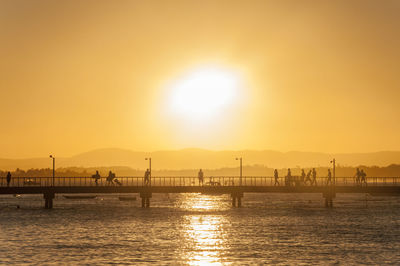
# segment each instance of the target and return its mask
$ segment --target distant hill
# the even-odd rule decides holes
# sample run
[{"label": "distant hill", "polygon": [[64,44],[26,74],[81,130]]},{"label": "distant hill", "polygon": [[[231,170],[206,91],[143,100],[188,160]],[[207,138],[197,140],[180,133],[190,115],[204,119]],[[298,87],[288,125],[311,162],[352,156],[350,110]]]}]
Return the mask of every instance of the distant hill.
[{"label": "distant hill", "polygon": [[[197,149],[189,149],[166,151],[158,151],[150,153],[133,151],[124,149],[109,148],[111,149],[100,149],[76,155],[72,157],[56,159],[56,167],[93,167],[126,166],[135,169],[143,169],[147,167],[148,163],[144,158],[150,156],[152,157],[153,169],[168,169],[172,170],[185,169],[196,169],[200,168],[215,169],[226,167],[237,167],[239,162],[234,159],[237,157],[243,157],[243,165],[263,165],[274,168],[299,167],[309,167],[328,166],[331,159],[336,158],[338,164],[344,166],[356,166],[360,165],[371,166],[384,166],[400,163],[400,151],[385,151],[373,153],[329,154],[325,153],[303,152],[282,152],[266,150],[216,151]],[[33,158],[31,159],[0,159],[0,169],[5,170],[13,170],[17,168],[23,169],[51,167],[51,158]]]}]

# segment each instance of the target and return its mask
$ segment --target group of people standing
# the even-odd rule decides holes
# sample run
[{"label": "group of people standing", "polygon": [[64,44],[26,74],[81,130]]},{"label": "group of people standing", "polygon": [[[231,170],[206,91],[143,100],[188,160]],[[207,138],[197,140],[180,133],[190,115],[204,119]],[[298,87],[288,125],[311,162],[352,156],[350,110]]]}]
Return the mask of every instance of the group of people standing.
[{"label": "group of people standing", "polygon": [[[317,184],[317,174],[315,169],[314,167],[311,171],[310,169],[307,174],[305,172],[303,168],[302,171],[301,176],[292,176],[290,167],[289,169],[288,167],[288,172],[284,180],[286,186],[290,186],[297,185],[295,186],[304,185],[316,186]],[[274,184],[275,186],[280,185],[279,180],[278,170],[276,168],[274,171]],[[328,179],[330,183],[331,181],[331,175]],[[329,177],[330,172],[328,172],[328,177]]]},{"label": "group of people standing", "polygon": [[[311,185],[309,186],[317,185],[317,174],[315,169],[314,167],[311,171],[310,169],[307,174],[306,174],[304,169],[303,168],[300,176],[292,176],[290,168],[289,167],[287,175],[285,177],[285,185],[287,186],[291,186],[296,185],[294,186],[305,185]],[[355,177],[356,185],[361,185],[363,184],[367,185],[366,177],[366,173],[364,171],[357,168]],[[328,173],[327,175],[325,184],[328,185],[332,185],[334,181],[333,182],[331,169],[328,169]],[[279,180],[278,170],[276,168],[274,171],[274,184],[275,186],[280,185]]]},{"label": "group of people standing", "polygon": [[356,185],[360,185],[364,184],[367,185],[366,178],[366,172],[365,174],[364,170],[357,168],[355,176]]}]

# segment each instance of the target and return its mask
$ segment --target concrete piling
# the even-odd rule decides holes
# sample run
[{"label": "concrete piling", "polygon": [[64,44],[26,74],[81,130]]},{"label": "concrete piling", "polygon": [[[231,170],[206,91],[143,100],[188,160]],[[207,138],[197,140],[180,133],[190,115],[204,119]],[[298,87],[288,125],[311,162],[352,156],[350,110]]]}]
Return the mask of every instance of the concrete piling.
[{"label": "concrete piling", "polygon": [[53,200],[55,197],[55,193],[53,192],[47,192],[43,194],[45,196],[43,196],[45,200],[45,209],[52,209],[53,207]]},{"label": "concrete piling", "polygon": [[140,196],[142,200],[142,208],[149,208],[150,206],[150,199],[152,196],[152,192],[148,191],[145,191],[140,193]]},{"label": "concrete piling", "polygon": [[141,196],[142,203],[141,207],[142,205],[142,208],[146,208],[145,207],[146,198]]},{"label": "concrete piling", "polygon": [[323,197],[325,200],[325,207],[330,208],[334,207],[333,206],[333,198],[337,197],[336,196],[336,192],[334,187],[328,187],[323,193]]},{"label": "concrete piling", "polygon": [[236,207],[240,208],[242,205],[243,192],[235,192],[231,194],[232,202],[232,207]]}]

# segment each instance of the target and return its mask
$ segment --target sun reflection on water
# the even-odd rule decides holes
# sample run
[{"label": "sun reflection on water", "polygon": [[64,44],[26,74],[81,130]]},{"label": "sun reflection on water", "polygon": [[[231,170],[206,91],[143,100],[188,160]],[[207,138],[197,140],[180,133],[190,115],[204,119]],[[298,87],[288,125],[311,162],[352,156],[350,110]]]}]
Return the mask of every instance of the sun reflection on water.
[{"label": "sun reflection on water", "polygon": [[186,195],[184,199],[181,202],[181,208],[183,208],[195,212],[183,217],[183,240],[184,242],[181,256],[189,265],[221,265],[225,259],[223,254],[227,247],[226,238],[226,227],[229,226],[229,222],[224,215],[218,213],[214,214],[213,211],[219,211],[227,208],[226,196],[217,196],[201,195]]}]

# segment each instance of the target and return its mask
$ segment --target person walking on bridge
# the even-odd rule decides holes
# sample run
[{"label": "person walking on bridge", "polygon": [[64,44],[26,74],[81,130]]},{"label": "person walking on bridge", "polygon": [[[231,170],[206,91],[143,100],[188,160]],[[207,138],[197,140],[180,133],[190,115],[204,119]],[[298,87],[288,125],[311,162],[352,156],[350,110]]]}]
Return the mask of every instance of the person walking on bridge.
[{"label": "person walking on bridge", "polygon": [[279,178],[277,169],[275,169],[274,172],[274,179],[275,181],[274,186],[279,185],[277,186],[281,185],[279,183]]},{"label": "person walking on bridge", "polygon": [[304,169],[302,169],[301,178],[299,183],[301,184],[299,185],[304,185],[306,176]]},{"label": "person walking on bridge", "polygon": [[313,168],[312,171],[312,178],[311,185],[313,185],[317,186],[317,182],[316,177],[317,179],[317,174],[315,168]]},{"label": "person walking on bridge", "polygon": [[331,171],[332,170],[328,169],[327,183],[326,184],[328,185],[332,185],[332,176]]},{"label": "person walking on bridge", "polygon": [[312,185],[311,175],[312,171],[310,170],[309,170],[306,176],[305,183],[305,184],[310,183],[308,184]]},{"label": "person walking on bridge", "polygon": [[355,176],[356,184],[357,185],[361,184],[360,183],[361,172],[360,172],[359,168],[357,168]]},{"label": "person walking on bridge", "polygon": [[115,183],[113,182],[115,178],[115,175],[110,169],[108,177],[106,179],[108,185],[112,185]]},{"label": "person walking on bridge", "polygon": [[95,181],[96,186],[98,186],[98,180],[102,179],[101,178],[99,173],[97,169],[96,172],[93,176],[92,174],[92,177]]},{"label": "person walking on bridge", "polygon": [[7,183],[7,187],[9,187],[11,182],[11,173],[9,172],[8,171],[6,179]]},{"label": "person walking on bridge", "polygon": [[202,185],[203,185],[204,181],[204,174],[201,168],[198,173],[199,186]]},{"label": "person walking on bridge", "polygon": [[150,171],[148,168],[145,172],[144,179],[144,183],[145,185],[149,185],[150,181]]},{"label": "person walking on bridge", "polygon": [[286,178],[286,186],[291,186],[292,180],[291,172],[290,168],[288,168],[288,172]]},{"label": "person walking on bridge", "polygon": [[361,185],[364,184],[367,186],[366,175],[366,174],[363,169],[362,171],[361,169],[360,173],[360,177]]}]

